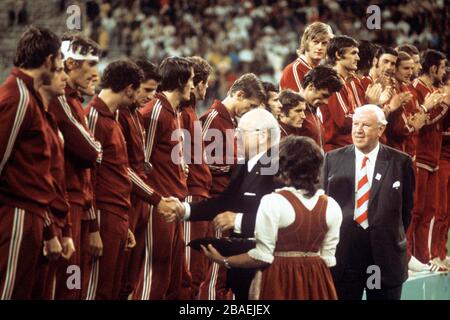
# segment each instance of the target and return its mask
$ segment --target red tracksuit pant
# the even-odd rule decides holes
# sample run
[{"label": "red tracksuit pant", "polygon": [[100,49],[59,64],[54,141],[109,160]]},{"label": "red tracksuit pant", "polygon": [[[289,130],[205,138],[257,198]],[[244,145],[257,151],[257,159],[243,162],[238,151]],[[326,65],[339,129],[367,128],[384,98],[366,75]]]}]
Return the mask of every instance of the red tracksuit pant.
[{"label": "red tracksuit pant", "polygon": [[423,263],[428,263],[430,259],[429,243],[430,229],[430,224],[432,219],[437,211],[438,176],[438,172],[431,172],[418,167],[416,171],[416,187],[414,201],[414,205],[411,223],[408,230],[408,244],[410,247],[410,253]]},{"label": "red tracksuit pant", "polygon": [[75,247],[75,251],[70,259],[68,260],[62,258],[58,260],[60,265],[56,271],[56,276],[55,299],[58,300],[77,300],[81,299],[81,289],[69,289],[66,282],[71,275],[71,273],[67,273],[69,266],[76,266],[80,267],[81,275],[84,273],[81,270],[81,254],[84,249],[81,244],[81,222],[86,210],[81,206],[74,203],[70,203],[72,230],[72,237]]},{"label": "red tracksuit pant", "polygon": [[[210,263],[204,282],[200,285],[199,300],[233,300],[233,294],[231,290],[227,288],[227,269],[224,267],[216,263]],[[218,237],[227,236],[228,234],[222,235],[222,232],[218,230],[215,230],[212,222],[210,221],[208,235]]]},{"label": "red tracksuit pant", "polygon": [[189,299],[191,294],[188,288],[183,288],[182,283],[185,283],[189,277],[185,262],[185,244],[183,238],[183,230],[181,221],[175,221],[171,223],[167,223],[161,214],[157,212],[153,206],[150,206],[150,213],[145,238],[145,242],[146,246],[144,264],[142,275],[142,280],[136,289],[133,295],[133,299],[140,300],[159,300],[182,299]]},{"label": "red tracksuit pant", "polygon": [[97,258],[91,258],[89,279],[85,294],[83,298],[89,300],[115,300],[119,299],[119,295],[125,257],[125,249],[127,244],[128,232],[128,220],[116,214],[103,210],[97,210],[97,216],[100,228],[100,234],[103,244],[103,253],[101,257]]},{"label": "red tracksuit pant", "polygon": [[120,300],[126,300],[142,280],[141,277],[144,264],[146,247],[145,244],[145,239],[149,215],[149,205],[142,200],[132,195],[131,204],[132,204],[129,213],[130,228],[134,235],[136,242],[136,246],[126,253],[122,282],[120,293]]},{"label": "red tracksuit pant", "polygon": [[37,267],[39,258],[42,253],[43,243],[44,220],[39,216],[25,210],[5,205],[0,205],[0,300],[21,299],[30,299],[36,276],[35,271]]},{"label": "red tracksuit pant", "polygon": [[[192,278],[191,287],[193,299],[197,298],[199,294],[200,286],[206,278],[209,265],[209,261],[203,253],[192,249],[188,245],[190,241],[199,238],[207,237],[209,233],[208,230],[209,221],[198,221],[194,222],[188,221],[184,221],[184,240],[186,245],[185,249],[186,263],[189,272]],[[187,202],[198,202],[206,198],[199,196],[188,196],[186,199]],[[183,286],[187,286],[188,284],[183,283]]]},{"label": "red tracksuit pant", "polygon": [[450,224],[450,161],[445,160],[441,160],[438,173],[438,192],[437,211],[435,217],[432,231],[431,246],[431,258],[437,257],[441,259],[445,259],[447,255],[447,251],[446,246],[448,238],[448,232]]}]

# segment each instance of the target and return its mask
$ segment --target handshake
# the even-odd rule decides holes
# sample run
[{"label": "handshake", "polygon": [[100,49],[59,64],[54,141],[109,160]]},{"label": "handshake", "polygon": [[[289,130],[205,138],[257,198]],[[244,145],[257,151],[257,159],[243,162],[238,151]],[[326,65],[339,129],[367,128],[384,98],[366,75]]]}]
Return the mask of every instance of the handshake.
[{"label": "handshake", "polygon": [[184,217],[185,213],[185,208],[184,206],[177,198],[173,197],[162,197],[161,201],[159,203],[156,208],[159,213],[162,214],[167,223],[172,222],[178,218],[181,219]]}]

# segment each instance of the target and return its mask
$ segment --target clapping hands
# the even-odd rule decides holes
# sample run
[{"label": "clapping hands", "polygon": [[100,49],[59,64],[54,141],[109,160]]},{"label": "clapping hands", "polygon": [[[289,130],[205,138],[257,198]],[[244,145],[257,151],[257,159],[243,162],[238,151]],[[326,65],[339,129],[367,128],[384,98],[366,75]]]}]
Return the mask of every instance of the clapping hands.
[{"label": "clapping hands", "polygon": [[394,95],[393,95],[389,105],[391,113],[392,112],[394,112],[406,103],[410,101],[413,97],[411,93],[409,92],[402,92]]},{"label": "clapping hands", "polygon": [[157,207],[157,211],[161,214],[162,214],[166,221],[167,223],[172,222],[178,218],[183,218],[185,213],[185,209],[183,205],[177,198],[173,197],[163,197],[159,203]]},{"label": "clapping hands", "polygon": [[[391,86],[385,86],[384,88],[382,84],[377,82],[373,84],[368,87],[365,93],[368,103],[379,105],[382,105],[389,101],[393,96],[394,94],[393,90]],[[403,94],[402,97],[403,99]]]},{"label": "clapping hands", "polygon": [[423,105],[427,111],[431,110],[433,108],[438,105],[442,102],[446,102],[445,101],[447,97],[447,93],[438,91],[436,91],[432,93],[427,95],[425,98]]},{"label": "clapping hands", "polygon": [[378,104],[379,102],[379,98],[381,95],[383,91],[381,84],[377,83],[374,83],[368,87],[365,93],[368,103],[373,104]]},{"label": "clapping hands", "polygon": [[415,132],[417,132],[424,126],[427,119],[428,119],[428,115],[426,113],[422,112],[417,112],[417,113],[407,118],[407,121],[408,125],[414,128]]}]

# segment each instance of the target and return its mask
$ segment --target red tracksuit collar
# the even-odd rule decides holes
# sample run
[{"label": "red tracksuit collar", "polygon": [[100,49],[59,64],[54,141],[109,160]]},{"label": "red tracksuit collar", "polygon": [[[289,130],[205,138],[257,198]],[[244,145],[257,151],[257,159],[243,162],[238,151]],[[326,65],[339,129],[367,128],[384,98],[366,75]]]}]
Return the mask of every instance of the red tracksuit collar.
[{"label": "red tracksuit collar", "polygon": [[301,55],[297,58],[297,59],[302,62],[305,66],[309,68],[310,71],[312,69],[311,65],[307,62],[306,58],[303,54]]},{"label": "red tracksuit collar", "polygon": [[431,87],[427,85],[424,81],[419,78],[417,78],[418,84],[422,85],[424,87],[428,90],[432,92],[432,90],[433,92],[435,88],[432,85]]},{"label": "red tracksuit collar", "polygon": [[91,101],[90,104],[93,107],[102,115],[106,117],[111,117],[109,118],[115,119],[115,115],[110,111],[106,104],[100,97],[96,95]]},{"label": "red tracksuit collar", "polygon": [[129,105],[128,109],[131,111],[134,111],[140,107],[138,103],[131,103],[133,104]]},{"label": "red tracksuit collar", "polygon": [[81,102],[84,102],[84,100],[82,96],[78,90],[74,89],[68,85],[67,85],[65,89],[65,95],[72,98],[77,99]]},{"label": "red tracksuit collar", "polygon": [[216,99],[213,103],[211,107],[211,109],[215,109],[222,118],[229,122],[235,127],[237,127],[236,121],[233,118],[230,114],[226,107],[225,107],[221,101]]},{"label": "red tracksuit collar", "polygon": [[37,101],[39,105],[43,108],[42,98],[39,92],[35,91],[34,84],[34,79],[20,70],[19,68],[14,67],[11,72],[12,75],[22,80],[26,86],[28,90],[34,97]]},{"label": "red tracksuit collar", "polygon": [[338,76],[342,79],[344,83],[350,82],[351,80],[358,79],[356,75],[357,74],[352,73],[349,73],[347,77],[348,78],[344,78],[341,74],[338,73]]},{"label": "red tracksuit collar", "polygon": [[155,98],[160,100],[163,108],[164,108],[168,111],[174,115],[175,115],[175,113],[174,109],[171,104],[167,98],[163,93],[159,92],[158,91],[155,95]]},{"label": "red tracksuit collar", "polygon": [[25,84],[28,88],[29,90],[34,92],[34,79],[20,70],[19,68],[14,67],[11,72],[11,74],[21,79]]}]

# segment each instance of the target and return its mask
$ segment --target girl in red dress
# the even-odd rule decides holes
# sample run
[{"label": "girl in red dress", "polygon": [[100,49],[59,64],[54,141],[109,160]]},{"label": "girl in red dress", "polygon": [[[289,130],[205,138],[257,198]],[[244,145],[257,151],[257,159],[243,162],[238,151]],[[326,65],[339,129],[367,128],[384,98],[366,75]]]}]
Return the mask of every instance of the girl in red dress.
[{"label": "girl in red dress", "polygon": [[246,253],[225,258],[211,245],[203,249],[206,255],[213,261],[230,268],[258,268],[249,293],[249,299],[278,300],[338,299],[329,269],[337,263],[334,256],[339,237],[339,231],[342,218],[341,209],[335,200],[325,195],[323,190],[318,188],[320,171],[323,161],[322,152],[314,141],[307,137],[288,136],[280,145],[279,168],[277,178],[284,182],[285,187],[263,197],[257,213],[255,231],[256,247]]}]

